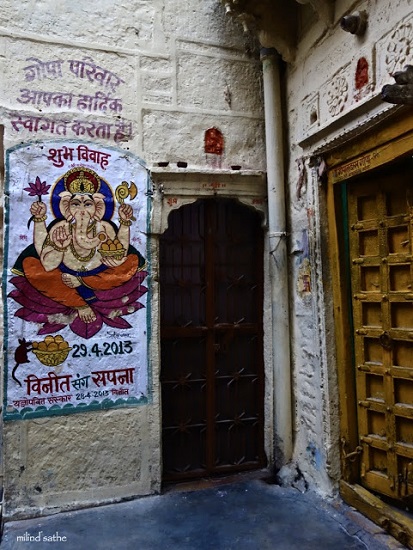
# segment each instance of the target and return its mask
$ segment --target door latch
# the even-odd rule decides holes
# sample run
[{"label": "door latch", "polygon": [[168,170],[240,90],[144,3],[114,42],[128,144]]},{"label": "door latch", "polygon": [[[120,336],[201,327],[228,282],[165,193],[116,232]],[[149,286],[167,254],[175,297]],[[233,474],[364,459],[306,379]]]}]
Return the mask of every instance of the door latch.
[{"label": "door latch", "polygon": [[363,452],[363,447],[361,446],[357,446],[355,450],[349,453],[346,452],[346,448],[348,444],[344,437],[341,441],[342,443],[343,460],[347,461],[354,462],[358,456],[359,455]]}]

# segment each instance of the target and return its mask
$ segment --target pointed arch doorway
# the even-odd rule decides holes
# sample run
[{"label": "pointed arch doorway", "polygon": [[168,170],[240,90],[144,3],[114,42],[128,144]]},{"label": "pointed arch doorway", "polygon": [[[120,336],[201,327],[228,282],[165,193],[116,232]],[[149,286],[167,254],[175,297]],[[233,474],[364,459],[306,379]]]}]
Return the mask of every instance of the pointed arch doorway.
[{"label": "pointed arch doorway", "polygon": [[263,467],[266,462],[264,450],[264,424],[263,313],[263,235],[260,216],[253,210],[231,199],[205,199],[182,207],[170,213],[168,227],[160,241],[161,357],[163,475],[164,481],[174,481],[239,472]]}]

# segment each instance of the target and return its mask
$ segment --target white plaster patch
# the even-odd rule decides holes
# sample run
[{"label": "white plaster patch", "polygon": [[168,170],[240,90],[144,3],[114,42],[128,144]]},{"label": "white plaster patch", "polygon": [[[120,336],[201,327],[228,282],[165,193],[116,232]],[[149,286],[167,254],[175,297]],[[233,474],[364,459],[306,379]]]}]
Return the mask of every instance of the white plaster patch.
[{"label": "white plaster patch", "polygon": [[0,15],[0,25],[13,30],[56,39],[71,42],[87,42],[95,44],[99,44],[103,47],[136,47],[143,44],[150,44],[153,40],[156,10],[160,10],[163,2],[159,0],[154,0],[150,3],[144,0],[130,0],[126,2],[114,2],[110,0],[94,0],[71,2],[64,0],[29,0],[23,4],[11,1],[3,3]]},{"label": "white plaster patch", "polygon": [[[224,7],[221,2],[217,2],[213,0],[202,1],[196,0],[175,0],[165,2],[163,16],[165,32],[170,35],[197,42],[204,42],[216,45],[224,43],[228,47],[234,47],[242,50],[244,45],[244,39],[242,34],[237,26],[237,22],[226,16]],[[204,21],[202,25],[198,24],[200,20]]]},{"label": "white plaster patch", "polygon": [[262,116],[262,107],[261,96],[258,92],[251,94],[251,89],[258,91],[261,79],[259,66],[246,61],[235,61],[181,52],[178,56],[178,72],[177,76],[178,104],[186,106],[192,106],[204,109],[243,112]]}]

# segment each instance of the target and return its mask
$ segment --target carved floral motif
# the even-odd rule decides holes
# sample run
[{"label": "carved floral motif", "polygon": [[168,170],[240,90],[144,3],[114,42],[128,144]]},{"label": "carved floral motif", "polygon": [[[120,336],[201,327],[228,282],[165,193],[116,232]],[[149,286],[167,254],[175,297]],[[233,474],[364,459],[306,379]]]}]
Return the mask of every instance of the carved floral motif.
[{"label": "carved floral motif", "polygon": [[338,75],[331,83],[328,92],[327,103],[329,112],[331,116],[336,116],[343,111],[348,98],[348,92],[349,86],[347,80],[343,75]]},{"label": "carved floral motif", "polygon": [[407,22],[398,27],[391,35],[386,51],[385,62],[387,73],[391,75],[395,73],[398,70],[402,69],[408,62],[412,60],[410,53],[413,39],[413,27],[411,22]]}]

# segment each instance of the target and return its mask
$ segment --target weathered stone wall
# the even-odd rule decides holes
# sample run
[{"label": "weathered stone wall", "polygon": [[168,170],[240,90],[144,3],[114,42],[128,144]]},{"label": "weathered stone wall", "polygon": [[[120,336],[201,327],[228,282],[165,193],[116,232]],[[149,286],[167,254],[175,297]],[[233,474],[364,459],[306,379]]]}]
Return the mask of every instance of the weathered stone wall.
[{"label": "weathered stone wall", "polygon": [[[204,131],[216,126],[224,135],[225,149],[219,164],[223,170],[235,164],[245,169],[264,170],[265,162],[259,61],[245,52],[250,48],[234,22],[225,16],[223,8],[216,0],[141,1],[113,2],[108,0],[67,2],[52,0],[20,2],[5,0],[0,13],[0,122],[4,127],[4,149],[37,140],[78,139],[124,149],[142,158],[150,168],[160,162],[170,162],[169,167],[175,169],[177,161],[185,161],[195,171],[210,167],[204,148]],[[158,293],[153,282],[151,311],[153,332],[150,347],[152,403],[130,408],[6,422],[4,428],[4,493],[6,518],[30,515],[158,491],[161,480],[159,370]],[[151,258],[156,269],[157,245],[154,239]],[[119,101],[112,104],[101,102],[103,94]],[[13,220],[13,232],[28,220]]]},{"label": "weathered stone wall", "polygon": [[[92,3],[69,8],[62,16],[60,4],[46,2],[29,4],[23,11],[16,2],[10,2],[2,12],[1,52],[3,117],[14,122],[6,124],[6,146],[32,139],[75,137],[122,145],[149,162],[184,160],[193,165],[204,166],[203,132],[215,124],[224,132],[226,147],[222,167],[238,164],[244,168],[263,169],[262,107],[260,92],[260,67],[258,62],[247,55],[245,39],[217,2],[150,2],[137,1],[130,4]],[[122,106],[85,105],[80,95],[94,95],[98,92],[108,94],[121,100]],[[57,93],[73,94],[68,106],[68,98],[56,98]],[[241,123],[246,119],[251,123],[247,132]],[[35,115],[39,120],[26,120]]]},{"label": "weathered stone wall", "polygon": [[[326,249],[328,234],[326,225],[325,190],[314,168],[309,167],[311,157],[316,157],[318,151],[327,150],[346,140],[348,132],[371,126],[380,114],[393,108],[380,100],[380,90],[384,84],[394,82],[390,75],[412,61],[411,47],[413,36],[413,14],[410,2],[406,0],[353,2],[343,0],[336,2],[334,20],[330,28],[320,21],[306,30],[300,38],[296,59],[287,69],[287,114],[290,135],[289,188],[289,222],[291,229],[291,253],[292,339],[296,437],[294,461],[310,485],[323,492],[330,492],[336,487],[339,476],[339,417],[336,366],[334,358],[334,340],[331,279]],[[365,10],[368,17],[367,31],[361,36],[349,34],[340,28],[340,18],[357,10]]]}]

